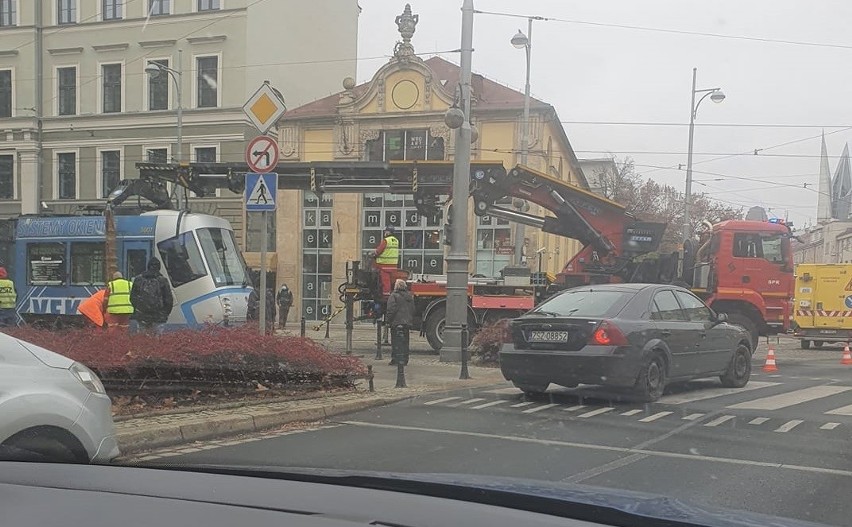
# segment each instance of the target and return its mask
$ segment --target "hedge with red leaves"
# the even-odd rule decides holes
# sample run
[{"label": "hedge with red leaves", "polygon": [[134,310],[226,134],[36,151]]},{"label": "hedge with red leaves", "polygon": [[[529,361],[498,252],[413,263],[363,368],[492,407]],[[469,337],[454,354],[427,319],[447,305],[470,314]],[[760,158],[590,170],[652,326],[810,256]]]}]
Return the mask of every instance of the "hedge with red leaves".
[{"label": "hedge with red leaves", "polygon": [[503,319],[491,324],[487,325],[483,327],[478,331],[473,340],[470,347],[472,363],[483,366],[495,366],[499,365],[499,352],[503,344],[505,334],[508,330],[509,319]]},{"label": "hedge with red leaves", "polygon": [[248,326],[233,328],[212,327],[175,331],[157,335],[145,333],[131,334],[123,329],[82,329],[56,332],[25,327],[4,330],[7,334],[53,351],[86,365],[96,371],[109,387],[111,380],[124,381],[199,382],[210,384],[236,382],[282,385],[306,383],[317,383],[338,385],[351,383],[353,379],[365,374],[365,367],[358,359],[330,353],[314,341],[304,338],[260,335],[256,329]]}]

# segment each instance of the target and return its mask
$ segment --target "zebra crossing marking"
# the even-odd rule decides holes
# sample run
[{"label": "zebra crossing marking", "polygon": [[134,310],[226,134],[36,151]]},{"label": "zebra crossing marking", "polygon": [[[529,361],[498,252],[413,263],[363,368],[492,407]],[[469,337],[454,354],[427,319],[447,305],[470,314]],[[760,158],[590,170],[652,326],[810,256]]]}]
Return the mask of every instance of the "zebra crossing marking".
[{"label": "zebra crossing marking", "polygon": [[461,399],[461,397],[446,397],[446,398],[430,401],[424,403],[424,405],[435,405],[440,404],[446,402],[452,401],[457,399]]},{"label": "zebra crossing marking", "polygon": [[659,419],[667,416],[672,414],[674,412],[666,411],[662,411],[647,417],[640,419],[639,418],[639,422],[652,422]]},{"label": "zebra crossing marking", "polygon": [[794,419],[789,421],[775,430],[775,432],[785,433],[788,432],[803,422],[803,420]]},{"label": "zebra crossing marking", "polygon": [[770,420],[770,418],[762,417],[757,417],[748,422],[748,424],[753,425],[761,425],[766,422]]},{"label": "zebra crossing marking", "polygon": [[540,406],[535,408],[531,408],[526,410],[523,410],[522,413],[530,414],[549,409],[554,407],[559,406],[559,404],[551,403],[553,404],[548,404]]},{"label": "zebra crossing marking", "polygon": [[820,428],[820,429],[825,430],[833,430],[839,426],[840,426],[840,423],[832,422],[831,422],[823,424]]},{"label": "zebra crossing marking", "polygon": [[715,427],[728,421],[735,419],[736,416],[732,415],[724,415],[709,422],[704,424],[705,427]]},{"label": "zebra crossing marking", "polygon": [[578,416],[580,418],[587,418],[596,416],[605,413],[612,411],[615,408],[609,407],[598,408],[598,409],[587,412]]},{"label": "zebra crossing marking", "polygon": [[683,417],[682,420],[692,421],[696,420],[701,417],[705,415],[704,413],[694,413]]},{"label": "zebra crossing marking", "polygon": [[478,410],[491,407],[509,402],[509,401],[500,399],[502,400],[497,400],[486,403],[480,404],[476,406],[471,407],[471,409],[476,410]]},{"label": "zebra crossing marking", "polygon": [[625,416],[630,416],[635,415],[639,413],[641,413],[644,411],[641,409],[633,409],[628,411],[627,411],[620,414],[620,415]]},{"label": "zebra crossing marking", "polygon": [[766,410],[777,410],[830,396],[839,394],[847,391],[852,390],[852,386],[822,385],[824,386],[814,386],[798,390],[752,400],[728,406],[726,408],[733,409]]}]

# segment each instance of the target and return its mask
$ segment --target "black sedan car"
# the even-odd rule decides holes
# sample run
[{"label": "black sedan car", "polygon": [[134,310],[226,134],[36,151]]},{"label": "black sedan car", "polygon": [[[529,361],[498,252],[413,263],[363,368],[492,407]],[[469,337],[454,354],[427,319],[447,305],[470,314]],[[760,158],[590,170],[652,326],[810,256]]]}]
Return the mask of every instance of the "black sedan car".
[{"label": "black sedan car", "polygon": [[646,284],[605,284],[571,289],[552,297],[533,310],[510,322],[500,354],[500,364],[504,377],[527,394],[544,393],[551,383],[569,387],[585,384],[633,387],[643,399],[652,401],[661,397],[668,382],[715,376],[719,376],[725,387],[743,387],[750,378],[752,352],[749,335],[741,328],[726,323],[727,315],[715,313],[688,290],[672,285]]}]

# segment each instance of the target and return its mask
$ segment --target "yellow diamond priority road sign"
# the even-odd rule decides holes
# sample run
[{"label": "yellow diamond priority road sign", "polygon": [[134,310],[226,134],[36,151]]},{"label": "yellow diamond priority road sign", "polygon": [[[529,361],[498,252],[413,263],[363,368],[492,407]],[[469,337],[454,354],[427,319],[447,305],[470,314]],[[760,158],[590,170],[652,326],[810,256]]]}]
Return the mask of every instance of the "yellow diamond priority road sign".
[{"label": "yellow diamond priority road sign", "polygon": [[265,82],[260,88],[248,101],[243,108],[245,113],[260,133],[265,134],[277,121],[286,112],[286,106],[279,93],[271,87],[269,83]]}]

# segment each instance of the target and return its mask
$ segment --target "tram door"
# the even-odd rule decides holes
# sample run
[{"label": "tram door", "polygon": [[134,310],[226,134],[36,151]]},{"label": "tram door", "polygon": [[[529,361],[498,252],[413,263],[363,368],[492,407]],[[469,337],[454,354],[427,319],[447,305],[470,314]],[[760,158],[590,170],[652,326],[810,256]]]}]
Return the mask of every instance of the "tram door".
[{"label": "tram door", "polygon": [[151,243],[147,241],[125,241],[123,245],[123,272],[125,277],[130,280],[145,271],[148,261],[151,256]]}]

